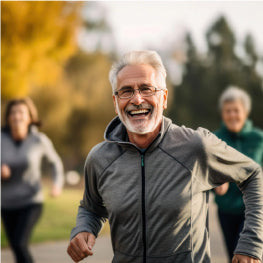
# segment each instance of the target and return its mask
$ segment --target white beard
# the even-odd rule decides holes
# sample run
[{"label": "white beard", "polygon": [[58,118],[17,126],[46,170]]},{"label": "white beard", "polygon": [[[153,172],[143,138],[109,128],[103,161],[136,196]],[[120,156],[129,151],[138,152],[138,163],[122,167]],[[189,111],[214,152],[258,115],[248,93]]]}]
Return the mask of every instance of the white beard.
[{"label": "white beard", "polygon": [[[135,120],[132,122],[137,122],[140,124],[136,125],[134,125],[127,115],[123,116],[118,106],[118,104],[116,104],[117,112],[120,119],[128,131],[132,133],[143,135],[154,131],[160,123],[162,118],[162,114],[155,122],[155,120],[154,116],[146,116],[149,117],[152,119],[139,120]],[[148,114],[154,114],[154,112],[152,111]]]}]

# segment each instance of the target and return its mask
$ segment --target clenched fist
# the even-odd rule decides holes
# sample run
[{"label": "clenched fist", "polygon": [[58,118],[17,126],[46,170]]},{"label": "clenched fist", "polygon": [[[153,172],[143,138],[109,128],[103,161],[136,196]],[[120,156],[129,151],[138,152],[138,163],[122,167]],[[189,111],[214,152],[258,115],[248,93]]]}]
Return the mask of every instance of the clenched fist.
[{"label": "clenched fist", "polygon": [[1,178],[2,180],[6,180],[10,178],[11,174],[11,171],[8,165],[4,164],[2,164],[1,167]]},{"label": "clenched fist", "polygon": [[92,249],[95,243],[95,241],[96,237],[92,234],[88,232],[81,232],[78,234],[70,241],[67,251],[70,256],[73,260],[74,262],[78,262],[85,258],[85,257],[92,256],[93,254]]}]

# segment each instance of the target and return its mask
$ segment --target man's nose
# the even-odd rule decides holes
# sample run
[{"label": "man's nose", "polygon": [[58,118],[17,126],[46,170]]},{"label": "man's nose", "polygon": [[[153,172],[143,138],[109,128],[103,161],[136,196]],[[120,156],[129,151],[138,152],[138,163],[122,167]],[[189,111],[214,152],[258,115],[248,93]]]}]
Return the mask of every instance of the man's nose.
[{"label": "man's nose", "polygon": [[131,103],[132,103],[136,105],[137,105],[141,104],[144,99],[143,98],[138,89],[135,89],[134,92],[134,94],[132,98],[131,99]]}]

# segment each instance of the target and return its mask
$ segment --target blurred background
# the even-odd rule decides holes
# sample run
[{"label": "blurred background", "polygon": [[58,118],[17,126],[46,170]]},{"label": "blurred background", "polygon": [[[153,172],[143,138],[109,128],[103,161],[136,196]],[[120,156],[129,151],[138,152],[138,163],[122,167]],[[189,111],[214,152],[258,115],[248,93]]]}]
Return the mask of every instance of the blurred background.
[{"label": "blurred background", "polygon": [[[220,93],[229,85],[239,85],[251,95],[253,104],[250,117],[256,126],[263,128],[262,114],[263,110],[263,43],[262,24],[263,2],[234,1],[188,2],[158,2],[144,1],[138,2],[124,1],[120,2],[104,1],[41,1],[37,2],[25,1],[1,1],[1,114],[3,115],[7,101],[12,98],[30,96],[36,104],[43,124],[41,130],[50,137],[63,161],[66,172],[74,170],[81,175],[85,159],[91,148],[103,139],[104,130],[109,121],[115,116],[108,74],[113,61],[126,51],[138,49],[154,49],[161,55],[168,72],[169,105],[165,114],[178,124],[194,128],[200,126],[213,130],[219,128],[221,122],[217,105]],[[62,198],[53,201],[47,197],[45,213],[33,236],[33,241],[37,242],[56,239],[67,239],[74,224],[78,203],[82,196],[83,181],[74,180],[74,175],[72,182],[68,181]],[[3,247],[7,245],[4,232],[1,230],[1,241]]]}]

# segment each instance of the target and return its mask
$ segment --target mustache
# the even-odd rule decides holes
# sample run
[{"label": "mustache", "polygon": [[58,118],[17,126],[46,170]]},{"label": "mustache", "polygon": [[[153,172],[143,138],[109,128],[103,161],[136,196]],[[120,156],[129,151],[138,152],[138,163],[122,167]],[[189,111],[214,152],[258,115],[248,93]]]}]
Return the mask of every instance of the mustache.
[{"label": "mustache", "polygon": [[126,112],[136,110],[144,109],[148,109],[152,110],[153,108],[153,106],[147,103],[143,103],[139,105],[128,105],[125,109]]}]

